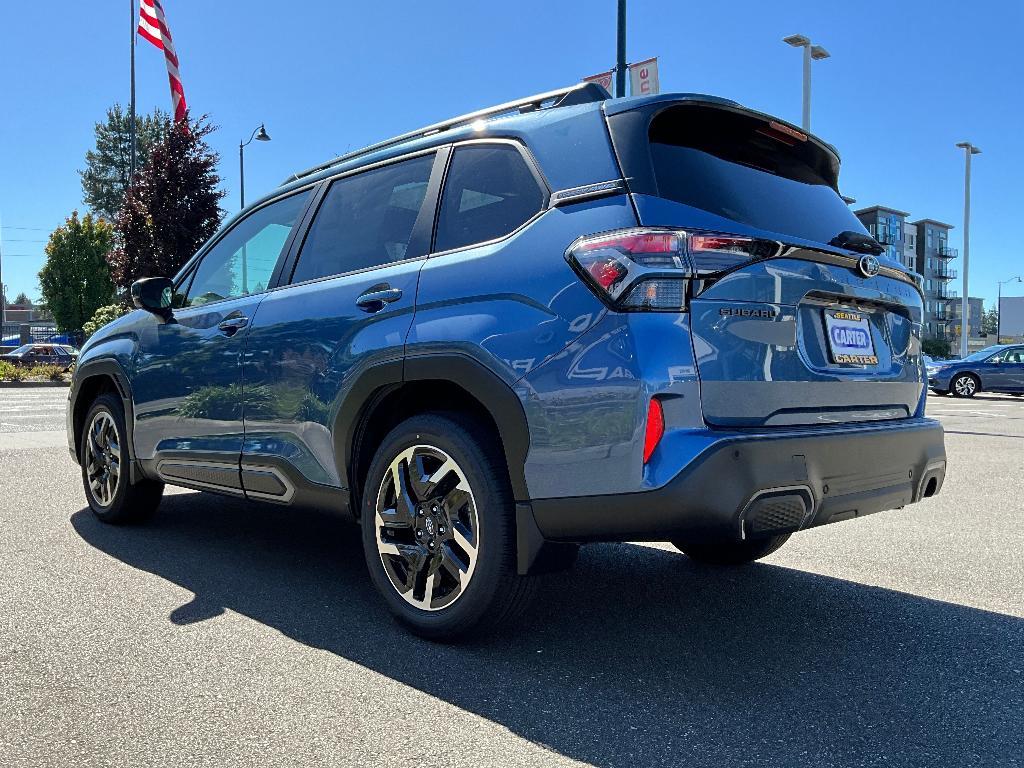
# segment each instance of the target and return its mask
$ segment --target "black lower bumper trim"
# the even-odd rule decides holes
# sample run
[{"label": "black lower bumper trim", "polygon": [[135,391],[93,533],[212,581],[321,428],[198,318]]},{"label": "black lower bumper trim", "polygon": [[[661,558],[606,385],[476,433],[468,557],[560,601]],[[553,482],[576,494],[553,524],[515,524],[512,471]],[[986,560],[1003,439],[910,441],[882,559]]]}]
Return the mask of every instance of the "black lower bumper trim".
[{"label": "black lower bumper trim", "polygon": [[904,506],[939,492],[945,473],[945,453],[942,427],[934,420],[916,419],[905,425],[780,436],[762,435],[729,438],[709,449],[665,486],[651,491],[628,494],[532,500],[532,508],[537,527],[546,540],[561,541],[670,540],[677,537],[758,536],[796,530]]}]

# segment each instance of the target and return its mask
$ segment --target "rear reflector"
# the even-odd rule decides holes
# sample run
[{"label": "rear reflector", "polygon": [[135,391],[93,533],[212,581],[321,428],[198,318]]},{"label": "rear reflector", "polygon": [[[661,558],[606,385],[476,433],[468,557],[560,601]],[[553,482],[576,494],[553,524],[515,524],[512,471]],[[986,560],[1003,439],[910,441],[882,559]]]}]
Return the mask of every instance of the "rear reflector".
[{"label": "rear reflector", "polygon": [[664,433],[664,418],[662,405],[657,398],[651,398],[649,405],[645,436],[643,464],[647,464]]}]

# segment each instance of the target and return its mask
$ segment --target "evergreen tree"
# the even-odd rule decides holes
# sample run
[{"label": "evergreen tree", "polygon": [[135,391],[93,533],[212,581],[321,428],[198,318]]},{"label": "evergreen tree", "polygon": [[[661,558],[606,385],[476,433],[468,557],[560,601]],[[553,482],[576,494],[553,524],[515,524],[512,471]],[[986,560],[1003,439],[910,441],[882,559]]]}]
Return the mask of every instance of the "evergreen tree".
[{"label": "evergreen tree", "polygon": [[[96,147],[86,153],[86,168],[80,171],[84,202],[94,212],[113,222],[123,203],[125,193],[130,181],[130,115],[124,112],[119,104],[115,103],[107,112],[107,121],[95,124]],[[152,115],[136,116],[136,143],[137,147],[136,172],[140,170],[155,144],[163,138],[168,126],[168,114],[156,108]]]}]

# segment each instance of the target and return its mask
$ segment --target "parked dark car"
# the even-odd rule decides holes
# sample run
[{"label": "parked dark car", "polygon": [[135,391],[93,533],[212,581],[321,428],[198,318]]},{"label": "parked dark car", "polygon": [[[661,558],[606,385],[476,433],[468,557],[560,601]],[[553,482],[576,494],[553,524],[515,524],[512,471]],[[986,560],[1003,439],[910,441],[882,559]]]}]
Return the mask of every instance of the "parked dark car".
[{"label": "parked dark car", "polygon": [[833,147],[789,124],[717,97],[681,93],[613,100],[596,85],[578,85],[446,121],[345,156],[296,176],[230,220],[176,276],[143,279],[131,287],[137,310],[100,329],[86,342],[70,393],[66,431],[90,507],[103,522],[124,523],[157,509],[165,483],[280,504],[333,510],[360,523],[369,576],[395,617],[420,635],[445,639],[506,621],[524,607],[539,572],[571,565],[582,541],[667,540],[696,561],[732,566],[767,556],[796,531],[908,505],[940,491],[946,467],[942,427],[923,415],[926,397],[920,338],[923,299],[919,284],[868,235],[838,191],[839,158]]},{"label": "parked dark car", "polygon": [[927,366],[928,384],[932,391],[941,395],[951,394],[956,397],[969,398],[982,391],[1013,394],[1024,397],[1024,345],[994,345],[974,353],[962,359],[935,361]]},{"label": "parked dark car", "polygon": [[66,345],[47,343],[32,343],[23,345],[8,353],[0,356],[0,360],[12,363],[17,366],[50,365],[60,365],[66,370],[73,368],[78,356],[78,351]]}]

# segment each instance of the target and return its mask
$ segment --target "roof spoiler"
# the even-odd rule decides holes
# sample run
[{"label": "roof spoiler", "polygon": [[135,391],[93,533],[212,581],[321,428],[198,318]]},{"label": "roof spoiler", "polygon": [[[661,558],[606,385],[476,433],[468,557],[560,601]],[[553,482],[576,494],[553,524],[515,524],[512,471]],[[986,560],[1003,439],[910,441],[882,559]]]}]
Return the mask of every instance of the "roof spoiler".
[{"label": "roof spoiler", "polygon": [[473,112],[424,127],[335,158],[331,160],[290,176],[281,183],[285,184],[304,178],[342,163],[380,150],[462,126],[475,121],[512,113],[524,113],[542,109],[555,108],[603,101],[612,98],[607,90],[595,83],[581,83],[523,98]]}]

